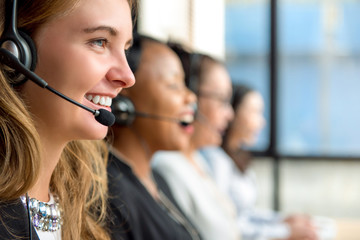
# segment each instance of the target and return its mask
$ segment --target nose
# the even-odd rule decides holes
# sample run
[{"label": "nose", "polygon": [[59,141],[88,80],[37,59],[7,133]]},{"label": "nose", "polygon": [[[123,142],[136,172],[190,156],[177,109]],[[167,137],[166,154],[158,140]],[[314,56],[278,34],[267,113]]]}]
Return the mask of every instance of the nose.
[{"label": "nose", "polygon": [[187,88],[186,89],[186,102],[190,104],[196,104],[197,100],[197,98],[194,92]]},{"label": "nose", "polygon": [[234,111],[231,105],[229,104],[226,111],[227,111],[227,114],[226,114],[228,122],[232,121],[234,118]]},{"label": "nose", "polygon": [[125,56],[125,54],[121,54],[121,55],[118,59],[113,59],[113,63],[111,68],[109,70],[106,75],[106,79],[110,81],[111,81],[111,83],[117,87],[123,88],[127,88],[133,86],[135,83],[135,77],[129,66],[129,65]]}]

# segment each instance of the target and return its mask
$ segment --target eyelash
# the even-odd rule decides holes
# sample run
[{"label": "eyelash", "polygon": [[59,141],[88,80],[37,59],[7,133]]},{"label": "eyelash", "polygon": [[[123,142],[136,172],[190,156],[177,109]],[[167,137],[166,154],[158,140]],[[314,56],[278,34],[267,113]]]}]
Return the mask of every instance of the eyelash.
[{"label": "eyelash", "polygon": [[[108,40],[106,39],[102,39],[102,38],[100,39],[94,39],[89,41],[89,44],[93,46],[98,47],[105,48],[108,43]],[[101,42],[101,45],[96,44],[98,43]]]},{"label": "eyelash", "polygon": [[182,90],[186,89],[186,86],[184,84],[174,83],[170,83],[172,84],[168,84],[168,86],[170,89],[177,90]]}]

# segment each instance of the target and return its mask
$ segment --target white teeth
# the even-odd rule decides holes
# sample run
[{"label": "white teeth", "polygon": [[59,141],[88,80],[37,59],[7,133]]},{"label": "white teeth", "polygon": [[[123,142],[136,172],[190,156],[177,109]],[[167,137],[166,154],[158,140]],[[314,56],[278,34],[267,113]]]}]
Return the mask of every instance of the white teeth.
[{"label": "white teeth", "polygon": [[99,95],[95,95],[97,96],[93,97],[92,101],[96,104],[98,104],[100,100],[100,96]]},{"label": "white teeth", "polygon": [[108,97],[106,99],[106,104],[104,105],[111,106],[112,102],[112,98]]},{"label": "white teeth", "polygon": [[97,95],[94,96],[89,94],[85,96],[86,99],[93,102],[93,103],[98,104],[104,106],[110,107],[112,103],[112,98],[107,96],[103,96]]},{"label": "white teeth", "polygon": [[182,121],[184,122],[191,123],[194,121],[194,116],[192,115],[186,115],[182,117]]},{"label": "white teeth", "polygon": [[105,97],[101,97],[100,100],[100,105],[105,105],[106,99],[105,101]]}]

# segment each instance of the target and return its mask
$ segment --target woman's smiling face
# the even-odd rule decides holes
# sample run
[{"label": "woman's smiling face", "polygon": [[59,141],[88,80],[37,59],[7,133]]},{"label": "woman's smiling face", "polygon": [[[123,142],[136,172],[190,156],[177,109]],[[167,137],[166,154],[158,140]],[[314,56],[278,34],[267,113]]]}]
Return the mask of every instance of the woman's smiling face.
[{"label": "woman's smiling face", "polygon": [[189,122],[192,123],[194,116],[194,111],[193,107],[196,102],[196,96],[185,85],[184,74],[180,60],[176,54],[168,47],[165,44],[153,42],[143,42],[143,50],[139,66],[135,74],[137,81],[135,86],[125,91],[133,101],[137,111],[154,115],[159,117],[159,119],[137,117],[133,126],[148,144],[151,151],[164,150],[179,150],[185,147],[188,143],[193,132],[193,126],[190,124],[186,126],[181,125],[179,121]]},{"label": "woman's smiling face", "polygon": [[[50,86],[69,97],[93,109],[103,108],[110,111],[111,99],[115,97],[122,89],[133,85],[135,80],[126,60],[125,51],[130,47],[132,39],[132,25],[130,8],[126,0],[82,0],[78,6],[68,14],[57,17],[40,28],[33,37],[37,47],[38,61],[35,73],[48,82]],[[35,122],[40,134],[48,138],[54,138],[58,141],[69,141],[79,139],[101,139],[107,134],[107,127],[97,122],[92,114],[68,102],[28,81],[24,85],[21,91],[29,106],[30,110],[34,116]]]}]

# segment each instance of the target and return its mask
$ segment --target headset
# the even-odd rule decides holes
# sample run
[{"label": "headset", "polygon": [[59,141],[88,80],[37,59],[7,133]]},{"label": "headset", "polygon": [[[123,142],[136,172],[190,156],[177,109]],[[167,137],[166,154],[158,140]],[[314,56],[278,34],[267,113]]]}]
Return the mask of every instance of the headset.
[{"label": "headset", "polygon": [[48,90],[67,101],[83,109],[92,113],[98,122],[106,126],[111,126],[115,120],[115,116],[108,111],[101,108],[96,110],[88,107],[68,97],[49,86],[48,83],[33,72],[36,66],[37,58],[36,48],[32,39],[24,32],[17,29],[17,0],[5,0],[5,16],[4,31],[0,38],[0,61],[2,70],[12,86],[16,86],[24,83],[28,78],[39,86]]},{"label": "headset", "polygon": [[[111,106],[112,112],[115,116],[115,123],[119,126],[131,126],[137,117],[147,118],[164,121],[168,121],[173,122],[179,124],[184,127],[188,126],[193,123],[191,122],[190,122],[176,118],[175,118],[164,116],[148,113],[136,111],[135,107],[131,99],[123,95],[119,94],[116,98],[114,98]],[[197,105],[193,106],[195,112]]]},{"label": "headset", "polygon": [[130,126],[134,122],[136,115],[135,107],[133,103],[129,98],[120,94],[115,98],[113,99],[111,107],[112,111],[112,112],[115,116],[115,124],[122,126]]},{"label": "headset", "polygon": [[[5,15],[4,30],[2,35],[0,39],[0,45],[1,49],[5,49],[14,55],[18,61],[22,63],[25,67],[31,71],[35,69],[37,61],[36,47],[33,41],[29,35],[23,31],[17,29],[17,0],[5,0]],[[2,69],[4,73],[10,81],[10,85],[19,85],[23,83],[27,80],[24,75],[23,75],[11,68],[7,67]],[[10,17],[6,15],[10,13]]]}]

